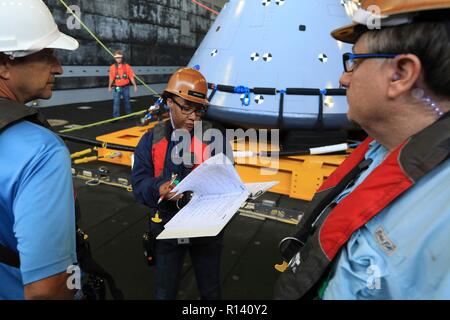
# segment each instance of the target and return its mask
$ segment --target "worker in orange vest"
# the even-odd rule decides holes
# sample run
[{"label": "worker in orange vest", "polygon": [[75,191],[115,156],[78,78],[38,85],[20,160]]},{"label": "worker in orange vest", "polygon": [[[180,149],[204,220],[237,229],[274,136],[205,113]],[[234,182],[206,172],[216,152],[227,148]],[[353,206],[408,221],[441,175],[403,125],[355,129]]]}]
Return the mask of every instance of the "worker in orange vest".
[{"label": "worker in orange vest", "polygon": [[114,51],[115,64],[111,65],[109,73],[109,92],[113,91],[113,117],[115,118],[120,116],[120,100],[122,96],[125,104],[126,115],[131,113],[130,96],[129,86],[131,81],[134,87],[134,92],[136,93],[138,89],[135,80],[135,75],[131,66],[123,61],[123,53],[119,50]]}]

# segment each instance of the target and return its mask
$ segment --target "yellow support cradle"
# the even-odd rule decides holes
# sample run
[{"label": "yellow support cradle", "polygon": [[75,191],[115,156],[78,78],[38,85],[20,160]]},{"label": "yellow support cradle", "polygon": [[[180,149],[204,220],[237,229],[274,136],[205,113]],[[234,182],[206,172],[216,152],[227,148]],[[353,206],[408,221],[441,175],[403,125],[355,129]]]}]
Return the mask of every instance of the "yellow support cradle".
[{"label": "yellow support cradle", "polygon": [[[347,155],[309,155],[307,156],[295,156],[281,157],[276,161],[270,161],[274,158],[255,157],[245,158],[236,157],[235,162],[237,171],[244,182],[258,182],[279,181],[280,183],[269,191],[271,192],[286,195],[292,198],[310,201],[316,191],[320,186],[342,162],[346,159]],[[154,122],[146,126],[130,128],[105,135],[97,137],[99,141],[133,147],[136,147],[140,139],[146,132],[158,123]],[[122,157],[112,158],[100,158],[109,154],[115,150],[105,148],[98,148],[98,154],[101,161],[123,165],[131,166],[132,162],[132,152],[122,152]],[[234,151],[264,151],[258,149],[257,145],[250,145],[247,143],[234,143]]]}]

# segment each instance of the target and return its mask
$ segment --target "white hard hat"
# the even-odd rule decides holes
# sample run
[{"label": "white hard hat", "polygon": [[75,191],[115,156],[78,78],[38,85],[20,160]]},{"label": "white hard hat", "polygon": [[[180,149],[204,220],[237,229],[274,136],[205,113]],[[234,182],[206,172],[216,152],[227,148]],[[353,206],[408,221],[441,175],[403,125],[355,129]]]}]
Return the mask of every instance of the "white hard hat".
[{"label": "white hard hat", "polygon": [[1,52],[13,58],[27,56],[47,48],[74,50],[78,48],[79,44],[77,40],[60,32],[49,9],[42,0],[0,0],[0,52]]},{"label": "white hard hat", "polygon": [[123,54],[121,50],[116,50],[113,55],[114,55],[114,58],[123,58]]}]

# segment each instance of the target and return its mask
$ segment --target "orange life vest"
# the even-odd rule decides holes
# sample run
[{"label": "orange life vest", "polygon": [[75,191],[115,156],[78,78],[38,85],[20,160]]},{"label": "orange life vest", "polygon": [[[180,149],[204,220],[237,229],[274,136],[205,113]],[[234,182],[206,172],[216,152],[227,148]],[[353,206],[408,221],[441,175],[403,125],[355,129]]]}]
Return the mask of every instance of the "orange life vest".
[{"label": "orange life vest", "polygon": [[121,64],[120,68],[117,64],[113,64],[112,66],[111,64],[110,75],[110,79],[114,79],[113,85],[118,87],[122,87],[126,86],[130,84],[130,78],[131,80],[134,76],[130,66],[127,64]]},{"label": "orange life vest", "polygon": [[[154,169],[154,176],[158,177],[163,174],[166,156],[169,143],[168,136],[168,126],[171,126],[170,122],[162,122],[153,128],[153,135],[151,155],[152,157]],[[193,165],[193,169],[208,159],[209,154],[208,149],[208,144],[203,141],[202,137],[198,137],[194,134],[192,137],[190,145],[190,152],[193,156],[194,161]],[[212,127],[211,123],[206,121],[202,121],[202,133]]]}]

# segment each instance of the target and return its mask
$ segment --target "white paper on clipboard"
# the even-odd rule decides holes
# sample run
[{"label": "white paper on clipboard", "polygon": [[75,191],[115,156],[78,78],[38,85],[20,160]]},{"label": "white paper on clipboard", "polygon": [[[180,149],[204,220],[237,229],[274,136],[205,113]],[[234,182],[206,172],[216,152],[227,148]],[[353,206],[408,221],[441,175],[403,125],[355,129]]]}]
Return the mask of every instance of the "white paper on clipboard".
[{"label": "white paper on clipboard", "polygon": [[257,197],[278,183],[278,182],[243,184],[231,161],[223,154],[219,154],[207,160],[194,170],[173,189],[176,195],[189,191],[193,192],[193,196],[190,202],[171,219],[164,227],[165,229],[157,236],[157,240],[166,239],[209,237],[218,235],[248,198],[253,195]]}]

